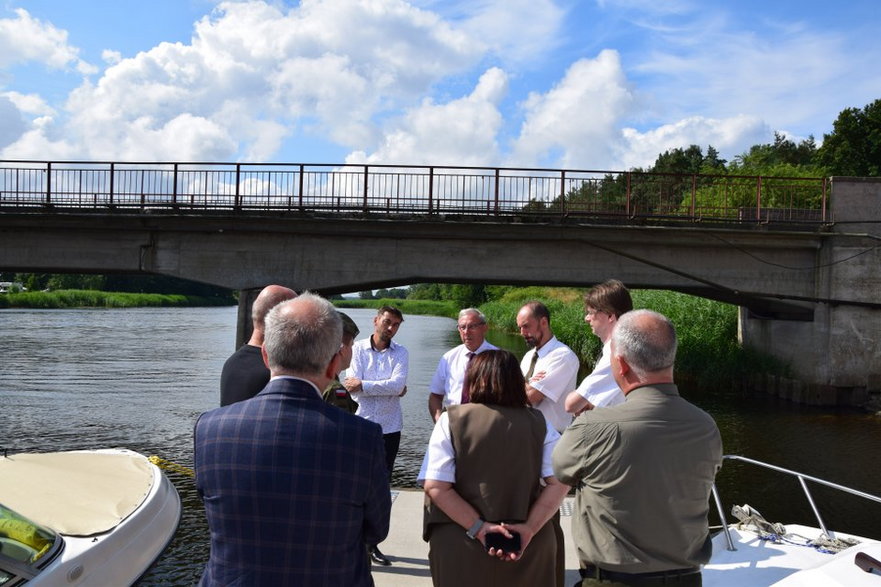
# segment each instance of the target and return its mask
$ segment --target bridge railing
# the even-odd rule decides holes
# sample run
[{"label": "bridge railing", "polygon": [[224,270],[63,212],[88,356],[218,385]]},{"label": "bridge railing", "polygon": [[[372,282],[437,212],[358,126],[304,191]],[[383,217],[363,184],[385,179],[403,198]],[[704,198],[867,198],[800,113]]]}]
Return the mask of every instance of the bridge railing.
[{"label": "bridge railing", "polygon": [[552,218],[664,219],[695,222],[710,220],[744,223],[828,223],[828,188],[826,178],[773,177],[693,174],[687,175],[619,171],[429,166],[358,165],[350,164],[66,162],[0,160],[0,212],[35,207],[50,210],[138,210],[186,212],[277,212],[436,215],[483,215]]}]

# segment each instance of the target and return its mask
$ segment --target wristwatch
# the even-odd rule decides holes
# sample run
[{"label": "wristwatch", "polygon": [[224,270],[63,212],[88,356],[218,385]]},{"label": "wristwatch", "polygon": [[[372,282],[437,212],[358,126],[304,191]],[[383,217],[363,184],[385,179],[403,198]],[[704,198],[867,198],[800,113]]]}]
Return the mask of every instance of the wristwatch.
[{"label": "wristwatch", "polygon": [[466,535],[472,540],[476,540],[479,532],[485,523],[485,521],[479,518],[478,518],[476,522],[466,531]]}]

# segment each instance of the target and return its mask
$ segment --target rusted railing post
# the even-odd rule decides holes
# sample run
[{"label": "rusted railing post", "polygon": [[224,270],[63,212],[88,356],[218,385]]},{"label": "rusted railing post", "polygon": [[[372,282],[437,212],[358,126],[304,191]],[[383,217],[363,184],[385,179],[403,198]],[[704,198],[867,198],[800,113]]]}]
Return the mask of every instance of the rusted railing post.
[{"label": "rusted railing post", "polygon": [[178,184],[178,163],[173,163],[173,197],[172,201],[173,205],[177,206]]},{"label": "rusted railing post", "polygon": [[690,210],[690,216],[693,220],[697,214],[695,212],[696,208],[696,204],[697,174],[693,174],[692,177],[691,203]]},{"label": "rusted railing post", "polygon": [[299,209],[302,210],[303,208],[303,202],[304,180],[304,165],[300,163],[299,168],[299,178],[298,195],[298,199]]},{"label": "rusted railing post", "polygon": [[821,217],[821,221],[825,223],[827,219],[827,182],[828,178],[824,177],[822,183],[822,198]]},{"label": "rusted railing post", "polygon": [[756,221],[759,222],[761,221],[761,214],[762,192],[762,176],[758,176],[756,179]]},{"label": "rusted railing post", "polygon": [[429,174],[428,207],[428,213],[429,215],[433,213],[433,193],[434,181],[433,183],[434,175],[434,168],[429,166]]},{"label": "rusted railing post", "polygon": [[46,191],[46,201],[44,205],[51,206],[52,202],[51,194],[52,184],[52,163],[47,161],[47,168]]},{"label": "rusted railing post", "polygon": [[565,189],[566,179],[566,171],[561,169],[561,177],[560,192],[559,196],[561,205],[561,218],[565,217],[566,213]]},{"label": "rusted railing post", "polygon": [[631,215],[631,173],[626,171],[626,183],[625,206],[625,215],[630,218]]},{"label": "rusted railing post", "polygon": [[109,191],[109,202],[112,207],[114,205],[115,197],[114,186],[115,188],[115,163],[110,163]]},{"label": "rusted railing post", "polygon": [[364,164],[363,192],[362,196],[363,206],[363,211],[365,214],[368,213],[368,186],[369,166]]},{"label": "rusted railing post", "polygon": [[235,170],[235,181],[234,204],[234,208],[238,211],[241,207],[240,180],[241,164],[237,162]]},{"label": "rusted railing post", "polygon": [[500,169],[496,167],[495,172],[494,199],[494,203],[493,207],[495,216],[499,214],[500,204],[499,200],[500,184]]}]

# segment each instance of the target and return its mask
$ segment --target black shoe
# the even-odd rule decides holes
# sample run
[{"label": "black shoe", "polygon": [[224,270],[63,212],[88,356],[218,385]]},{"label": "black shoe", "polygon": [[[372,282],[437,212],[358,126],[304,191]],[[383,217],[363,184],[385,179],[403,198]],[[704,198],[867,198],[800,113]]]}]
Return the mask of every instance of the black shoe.
[{"label": "black shoe", "polygon": [[371,561],[376,564],[384,566],[389,566],[393,563],[379,550],[377,546],[371,546],[373,547],[368,547],[368,551]]}]

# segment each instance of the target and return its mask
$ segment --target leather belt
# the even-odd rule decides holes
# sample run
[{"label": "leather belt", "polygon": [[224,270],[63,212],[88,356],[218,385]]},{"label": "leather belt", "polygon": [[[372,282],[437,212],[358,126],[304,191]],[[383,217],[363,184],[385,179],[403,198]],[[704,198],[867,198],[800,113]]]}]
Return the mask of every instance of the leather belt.
[{"label": "leather belt", "polygon": [[646,584],[674,584],[686,578],[690,580],[701,573],[701,568],[689,568],[641,573],[629,573],[605,570],[594,565],[589,565],[579,570],[582,577],[637,585]]}]

